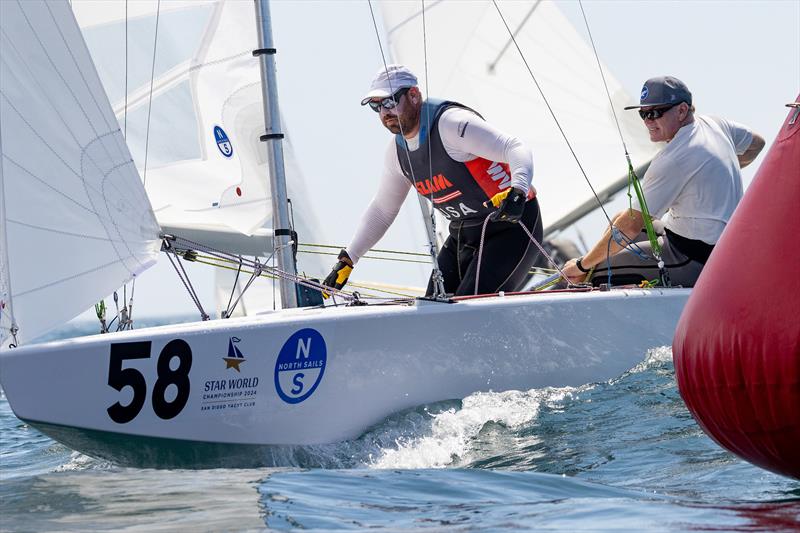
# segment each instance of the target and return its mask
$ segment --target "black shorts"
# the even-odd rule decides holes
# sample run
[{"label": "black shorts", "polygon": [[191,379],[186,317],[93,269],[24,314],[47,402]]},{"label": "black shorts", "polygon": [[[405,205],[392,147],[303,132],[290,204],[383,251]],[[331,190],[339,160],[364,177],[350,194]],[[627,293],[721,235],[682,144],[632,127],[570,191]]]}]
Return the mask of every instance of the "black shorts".
[{"label": "black shorts", "polygon": [[[445,293],[457,295],[488,294],[504,291],[510,292],[520,290],[529,276],[529,272],[540,252],[538,248],[517,223],[501,222],[489,222],[485,233],[482,257],[480,263],[480,273],[478,269],[478,251],[481,237],[482,223],[474,221],[466,222],[455,221],[450,223],[448,237],[439,253],[438,264],[444,278]],[[521,221],[541,244],[543,232],[538,202],[535,198],[527,202]],[[428,283],[427,296],[433,295],[432,279]],[[478,282],[477,293],[475,289],[476,278]]]}]

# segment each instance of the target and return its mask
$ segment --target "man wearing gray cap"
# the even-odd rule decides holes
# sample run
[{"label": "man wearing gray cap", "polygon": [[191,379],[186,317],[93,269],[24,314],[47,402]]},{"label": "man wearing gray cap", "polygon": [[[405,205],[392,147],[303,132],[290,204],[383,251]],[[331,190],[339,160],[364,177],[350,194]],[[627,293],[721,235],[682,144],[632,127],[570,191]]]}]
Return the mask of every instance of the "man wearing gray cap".
[{"label": "man wearing gray cap", "polygon": [[[386,152],[383,172],[376,195],[368,207],[349,246],[339,254],[339,260],[323,284],[339,289],[344,286],[354,265],[384,234],[394,220],[409,190],[413,187],[449,220],[449,236],[439,253],[438,263],[446,293],[460,295],[477,293],[481,294],[519,290],[539,253],[519,223],[541,241],[542,228],[535,191],[531,185],[533,167],[531,150],[517,138],[506,134],[489,124],[475,111],[457,102],[422,98],[415,75],[403,65],[389,65],[380,69],[362,103],[377,113],[383,125],[394,135]],[[434,293],[434,278],[432,274],[427,291],[428,296]],[[483,225],[488,216],[491,220],[484,232]],[[477,252],[482,242],[483,250],[480,260]]]},{"label": "man wearing gray cap", "polygon": [[592,284],[598,285],[607,281],[611,270],[611,283],[615,285],[634,283],[658,278],[660,272],[649,241],[642,231],[645,226],[644,211],[663,222],[664,234],[658,238],[665,267],[673,284],[692,287],[743,194],[740,170],[754,160],[765,144],[763,139],[744,126],[724,119],[695,114],[691,93],[684,83],[670,75],[647,79],[641,91],[640,104],[625,109],[637,109],[653,142],[667,142],[666,146],[655,156],[644,175],[642,187],[646,210],[634,199],[633,208],[623,210],[612,219],[612,224],[622,235],[616,234],[609,227],[599,242],[583,257],[569,261],[564,268],[564,273],[573,281],[583,281],[590,271]]}]

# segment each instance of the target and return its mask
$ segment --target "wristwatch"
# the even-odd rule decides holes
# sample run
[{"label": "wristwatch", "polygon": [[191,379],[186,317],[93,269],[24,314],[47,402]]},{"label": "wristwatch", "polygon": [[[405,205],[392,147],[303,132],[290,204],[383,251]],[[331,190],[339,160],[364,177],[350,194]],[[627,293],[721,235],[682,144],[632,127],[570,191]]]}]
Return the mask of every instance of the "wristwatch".
[{"label": "wristwatch", "polygon": [[589,273],[591,269],[587,269],[583,267],[582,262],[583,257],[581,257],[576,260],[576,265],[579,270],[584,273]]}]

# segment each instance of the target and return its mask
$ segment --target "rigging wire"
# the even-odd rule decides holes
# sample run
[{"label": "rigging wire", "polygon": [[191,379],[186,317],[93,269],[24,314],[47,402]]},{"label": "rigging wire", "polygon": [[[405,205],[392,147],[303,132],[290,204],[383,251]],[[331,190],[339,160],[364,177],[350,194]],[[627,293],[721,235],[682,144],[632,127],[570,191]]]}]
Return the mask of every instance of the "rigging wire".
[{"label": "rigging wire", "polygon": [[145,152],[143,172],[143,184],[146,185],[147,167],[149,147],[149,140],[153,90],[157,43],[160,13],[160,6],[161,0],[158,0],[156,12],[155,30],[154,34],[153,49],[153,55],[151,67],[151,73],[149,97],[146,129],[145,148]]},{"label": "rigging wire", "polygon": [[[149,142],[152,102],[157,44],[160,14],[160,8],[161,0],[158,0],[156,8],[156,16],[153,47],[153,55],[151,67],[151,75],[148,102],[147,122],[146,127],[145,152],[143,170],[143,185],[146,185],[147,169],[149,150]],[[132,284],[131,297],[127,308],[126,325],[121,319],[119,327],[131,329],[132,323],[133,292],[134,292],[136,279],[134,278]],[[204,320],[209,319],[203,310],[198,298],[193,296]],[[127,85],[127,32],[126,34],[126,87]],[[127,31],[127,0],[126,1],[126,33]],[[123,314],[126,310],[126,302],[123,302]],[[127,112],[127,90],[126,92],[126,114]],[[188,283],[188,274],[186,280]],[[189,281],[189,288],[191,286]]]},{"label": "rigging wire", "polygon": [[581,12],[588,34],[592,48],[606,93],[611,111],[615,122],[626,157],[630,163],[629,153],[613,103],[602,66],[599,57],[588,21],[583,7],[582,0],[578,1]]},{"label": "rigging wire", "polygon": [[[623,147],[628,168],[628,186],[629,208],[632,208],[632,196],[630,190],[633,187],[638,199],[642,214],[645,228],[651,247],[652,254],[658,264],[659,271],[663,285],[670,286],[669,275],[662,259],[661,248],[652,221],[642,188],[634,169],[612,100],[587,17],[581,0],[577,0],[587,30],[594,54],[616,126]],[[612,234],[616,242],[625,248],[629,248],[638,255],[642,256],[643,252],[639,246],[633,243],[631,239],[620,230],[612,226]],[[608,280],[610,286],[611,276],[610,251],[610,239],[609,241],[609,251],[606,257],[606,262],[608,266]],[[628,244],[624,246],[617,237],[614,232],[622,235]]]},{"label": "rigging wire", "polygon": [[323,292],[332,293],[338,295],[342,294],[345,299],[354,300],[358,299],[355,297],[348,297],[343,291],[330,287],[322,285],[322,283],[304,278],[300,276],[282,270],[276,267],[271,267],[253,260],[248,260],[244,258],[191,240],[183,237],[168,235],[164,235],[163,240],[170,242],[170,246],[175,246],[171,243],[181,244],[181,249],[192,250],[200,250],[222,260],[229,260],[238,261],[240,260],[250,268],[259,268],[285,280]]},{"label": "rigging wire", "polygon": [[127,140],[127,122],[128,100],[128,24],[128,0],[125,0],[125,80],[124,103],[124,122],[123,135]]},{"label": "rigging wire", "polygon": [[172,245],[168,239],[163,239],[163,247],[169,260],[175,269],[180,279],[189,293],[191,298],[200,312],[203,321],[207,321],[210,317],[204,310],[197,294],[192,285],[188,275],[184,268],[180,258]]},{"label": "rigging wire", "polygon": [[[630,189],[632,185],[643,210],[645,226],[651,246],[653,254],[657,261],[664,285],[669,286],[669,277],[661,257],[661,249],[654,231],[639,182],[634,170],[613,104],[596,48],[581,1],[579,0],[581,10],[589,35],[593,50],[614,118],[623,146],[628,165],[629,183],[628,195],[631,199]],[[535,76],[498,5],[496,0],[492,0],[495,7],[533,81],[537,88],[579,168],[584,178],[591,190],[601,210],[608,221],[617,242],[622,245],[618,236],[622,235],[621,239],[629,244],[633,242],[631,238],[621,232],[613,223],[577,156],[571,144]],[[610,271],[610,256],[607,255],[606,261],[609,265]]]},{"label": "rigging wire", "polygon": [[492,1],[509,35],[545,104],[562,136],[570,151],[580,171],[593,194],[599,206],[609,223],[611,225],[611,219],[608,214],[597,193],[572,146],[556,115],[526,59],[516,39],[500,9],[496,0]]},{"label": "rigging wire", "polygon": [[[513,34],[516,37],[539,6],[542,0],[537,0],[522,20]],[[511,40],[508,40],[498,54],[494,61],[488,64],[488,68],[489,72],[494,72],[496,67],[500,60],[505,54],[512,42]]]},{"label": "rigging wire", "polygon": [[[422,11],[423,51],[424,62],[425,92],[426,97],[430,97],[428,68],[427,39],[425,0],[421,0]],[[445,292],[443,276],[438,266],[436,259],[435,249],[431,249],[431,253],[435,265],[433,272],[434,297],[439,296],[443,296]],[[430,179],[433,180],[432,163],[432,145],[430,141],[432,135],[431,128],[431,119],[430,106],[424,106],[425,110],[425,114],[427,137],[429,172]],[[429,237],[431,248],[435,247],[437,235],[436,228],[436,220],[433,199],[433,187],[430,187],[429,198],[432,206],[428,209],[430,218],[431,230],[431,234]],[[420,141],[422,141],[421,134]]]},{"label": "rigging wire", "polygon": [[[123,136],[127,141],[127,123],[128,101],[128,74],[129,76],[128,33],[129,20],[128,13],[128,0],[125,0],[125,76],[124,131]],[[127,301],[127,283],[123,287],[123,306],[124,320],[121,318],[118,324],[118,329],[132,329],[132,318],[133,296],[135,289],[136,277],[132,281],[130,305],[126,305]],[[152,90],[153,77],[151,73],[151,96]],[[148,112],[148,136],[149,134],[149,110]],[[145,164],[145,181],[146,179],[146,162]],[[155,54],[155,42],[154,44],[154,56]],[[119,310],[117,316],[119,316]]]},{"label": "rigging wire", "polygon": [[[444,294],[443,277],[438,265],[438,254],[435,244],[435,235],[429,235],[429,250],[433,265],[433,269],[432,276],[434,280],[434,298],[443,298]],[[368,4],[385,71],[387,72],[387,79],[392,96],[396,109],[397,103],[394,99],[394,90],[388,75],[388,66],[385,53],[382,44],[378,27],[377,22],[371,0],[368,0]],[[398,124],[400,131],[400,137],[402,140],[414,188],[416,189],[417,182],[410,156],[410,151],[399,115],[398,118]],[[424,2],[423,4],[423,21],[424,19]],[[427,76],[427,66],[426,68],[426,78]]]}]

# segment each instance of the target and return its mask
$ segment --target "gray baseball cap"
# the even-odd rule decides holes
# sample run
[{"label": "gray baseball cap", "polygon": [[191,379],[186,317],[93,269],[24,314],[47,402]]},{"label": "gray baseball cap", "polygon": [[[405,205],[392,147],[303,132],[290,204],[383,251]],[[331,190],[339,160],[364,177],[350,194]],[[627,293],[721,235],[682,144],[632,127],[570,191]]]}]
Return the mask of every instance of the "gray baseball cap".
[{"label": "gray baseball cap", "polygon": [[385,67],[381,67],[371,84],[369,92],[364,97],[361,102],[361,105],[366,105],[372,98],[385,98],[391,96],[393,93],[402,88],[417,86],[418,82],[417,78],[407,67],[397,64],[390,64]]},{"label": "gray baseball cap", "polygon": [[692,95],[688,88],[683,82],[672,76],[659,76],[647,80],[641,90],[640,101],[639,105],[625,107],[624,110],[636,109],[644,107],[667,105],[673,105],[684,102],[692,106]]}]

